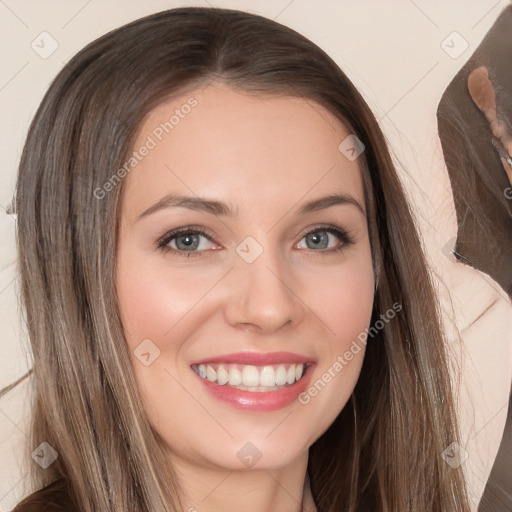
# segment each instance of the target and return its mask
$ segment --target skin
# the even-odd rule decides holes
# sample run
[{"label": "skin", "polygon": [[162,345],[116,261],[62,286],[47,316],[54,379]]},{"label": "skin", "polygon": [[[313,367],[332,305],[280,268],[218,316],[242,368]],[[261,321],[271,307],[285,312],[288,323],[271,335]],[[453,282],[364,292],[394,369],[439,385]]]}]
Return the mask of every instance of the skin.
[{"label": "skin", "polygon": [[[154,129],[192,96],[199,102],[125,178],[120,221],[117,286],[122,323],[147,416],[165,452],[183,480],[184,505],[201,511],[300,511],[303,498],[307,510],[315,510],[305,482],[309,447],[330,425],[347,402],[359,375],[364,355],[362,350],[306,405],[297,402],[275,411],[248,411],[235,408],[211,396],[190,367],[191,362],[227,353],[289,351],[316,359],[311,382],[315,382],[369,325],[374,293],[374,282],[361,176],[357,161],[349,161],[337,147],[351,132],[329,112],[316,103],[299,98],[251,96],[215,82],[156,107],[141,126],[134,147],[140,148]],[[140,214],[171,192],[219,200],[239,209],[237,217],[225,217],[181,207],[161,209],[139,219]],[[170,230],[189,225],[206,227],[212,240],[198,235],[200,245],[192,257],[156,250],[157,240]],[[347,230],[355,241],[338,252],[325,252],[344,243],[335,234],[327,234],[329,242],[319,248],[304,237],[316,224],[328,224]],[[298,216],[300,205],[335,192],[348,194],[362,206],[363,212],[352,204],[342,204]],[[249,235],[263,248],[263,253],[249,265],[235,249]],[[133,353],[144,339],[151,339],[161,354],[147,367]],[[248,469],[236,454],[249,441],[262,453],[259,461]]]}]

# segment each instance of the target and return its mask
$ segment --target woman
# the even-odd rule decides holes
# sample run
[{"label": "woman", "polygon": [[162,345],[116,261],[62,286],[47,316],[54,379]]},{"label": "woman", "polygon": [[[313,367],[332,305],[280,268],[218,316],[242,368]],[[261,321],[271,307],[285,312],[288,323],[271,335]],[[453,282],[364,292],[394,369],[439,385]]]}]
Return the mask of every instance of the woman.
[{"label": "woman", "polygon": [[29,451],[35,492],[16,507],[15,511],[42,510],[41,503],[53,510],[211,510],[424,511],[469,511],[461,468],[446,463],[446,449],[459,438],[448,374],[448,362],[429,275],[410,211],[378,124],[364,100],[335,63],[316,45],[290,29],[260,16],[225,9],[179,8],[152,15],[115,30],[90,44],[68,63],[51,86],[31,126],[21,161],[15,201],[22,293],[34,358],[35,400]]}]

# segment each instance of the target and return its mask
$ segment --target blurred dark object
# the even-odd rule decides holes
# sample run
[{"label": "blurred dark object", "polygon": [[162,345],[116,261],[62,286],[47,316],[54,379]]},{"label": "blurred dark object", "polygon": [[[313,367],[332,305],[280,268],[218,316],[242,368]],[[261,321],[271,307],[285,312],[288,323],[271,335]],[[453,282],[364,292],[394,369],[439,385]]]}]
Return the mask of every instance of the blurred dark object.
[{"label": "blurred dark object", "polygon": [[480,66],[486,66],[495,89],[497,111],[512,131],[512,6],[508,6],[500,15],[478,48],[452,81],[443,95],[437,113],[439,134],[453,191],[458,225],[457,241],[455,247],[456,256],[464,262],[488,274],[512,297],[512,188],[494,144],[488,121],[473,101],[468,90],[468,78],[471,72]]},{"label": "blurred dark object", "polygon": [[[468,76],[478,67],[485,66],[495,91],[496,110],[508,129],[512,131],[512,6],[508,6],[503,11],[469,60],[454,78],[443,95],[437,113],[439,134],[453,192],[458,226],[457,240],[455,246],[456,258],[491,276],[512,298],[512,186],[493,138],[489,122],[474,102],[468,90]],[[502,441],[479,507],[479,512],[512,512],[512,408],[509,401],[508,415]]]}]

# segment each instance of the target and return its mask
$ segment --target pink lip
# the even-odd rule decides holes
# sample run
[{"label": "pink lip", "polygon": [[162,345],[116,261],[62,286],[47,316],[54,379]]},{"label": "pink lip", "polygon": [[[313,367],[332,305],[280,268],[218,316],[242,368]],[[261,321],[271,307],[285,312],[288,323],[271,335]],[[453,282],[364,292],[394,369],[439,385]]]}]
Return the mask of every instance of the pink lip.
[{"label": "pink lip", "polygon": [[286,352],[258,353],[252,352],[243,352],[239,353],[236,353],[221,355],[191,363],[191,365],[195,365],[213,363],[244,364],[245,365],[268,365],[284,363],[313,363],[314,359],[299,355],[294,353]]}]

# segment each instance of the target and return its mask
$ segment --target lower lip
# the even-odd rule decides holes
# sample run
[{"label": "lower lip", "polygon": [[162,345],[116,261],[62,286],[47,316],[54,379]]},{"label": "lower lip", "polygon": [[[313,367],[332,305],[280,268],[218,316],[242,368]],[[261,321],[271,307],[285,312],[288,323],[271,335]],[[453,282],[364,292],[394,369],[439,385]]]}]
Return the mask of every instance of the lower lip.
[{"label": "lower lip", "polygon": [[193,372],[201,381],[206,388],[208,392],[218,399],[236,408],[251,411],[269,411],[281,409],[289,405],[298,399],[298,397],[307,387],[311,377],[311,373],[314,365],[307,367],[306,372],[300,380],[291,385],[281,389],[266,392],[262,391],[253,392],[234,388],[227,385],[220,385],[203,378]]}]

